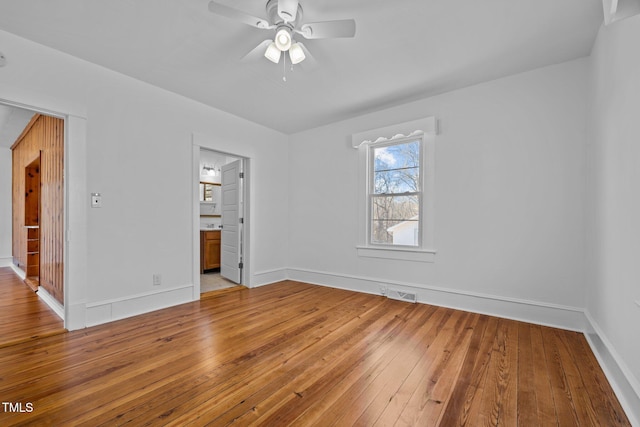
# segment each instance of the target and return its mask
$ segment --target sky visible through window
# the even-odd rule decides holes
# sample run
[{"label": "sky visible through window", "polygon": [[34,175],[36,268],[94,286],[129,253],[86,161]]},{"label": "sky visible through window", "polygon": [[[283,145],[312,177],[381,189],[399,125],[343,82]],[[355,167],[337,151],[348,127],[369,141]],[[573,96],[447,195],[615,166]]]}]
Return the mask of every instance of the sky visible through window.
[{"label": "sky visible through window", "polygon": [[417,232],[419,217],[420,167],[420,141],[410,141],[382,147],[373,147],[373,169],[371,199],[372,218],[371,237],[371,243],[418,246]]}]

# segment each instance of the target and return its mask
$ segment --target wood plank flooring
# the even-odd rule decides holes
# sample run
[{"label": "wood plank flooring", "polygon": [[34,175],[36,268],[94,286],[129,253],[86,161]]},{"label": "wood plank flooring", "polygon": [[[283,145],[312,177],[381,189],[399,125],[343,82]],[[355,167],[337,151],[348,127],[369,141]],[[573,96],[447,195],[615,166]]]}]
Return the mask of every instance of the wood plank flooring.
[{"label": "wood plank flooring", "polygon": [[288,281],[254,289],[226,290],[202,300],[108,324],[0,348],[0,401],[18,403],[33,410],[20,413],[0,412],[0,425],[149,425],[386,426],[519,425],[602,426],[630,425],[582,334],[427,305],[406,303],[375,296]]},{"label": "wood plank flooring", "polygon": [[21,342],[44,337],[50,335],[64,333],[63,321],[56,315],[54,311],[38,298],[37,294],[26,285],[14,272],[11,268],[0,268],[0,347],[10,346]]}]

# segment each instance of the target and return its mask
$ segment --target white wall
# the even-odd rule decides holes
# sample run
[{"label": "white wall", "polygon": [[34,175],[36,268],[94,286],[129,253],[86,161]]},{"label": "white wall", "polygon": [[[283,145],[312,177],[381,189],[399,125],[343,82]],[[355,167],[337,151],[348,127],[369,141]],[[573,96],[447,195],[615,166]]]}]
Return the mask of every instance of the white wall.
[{"label": "white wall", "polygon": [[[83,159],[68,168],[86,169],[86,205],[75,205],[69,208],[86,217],[86,229],[71,230],[71,235],[86,234],[86,283],[70,284],[81,288],[70,304],[87,306],[86,323],[94,324],[184,300],[187,288],[193,284],[193,223],[195,219],[193,197],[194,174],[192,162],[193,134],[205,135],[199,141],[210,148],[251,157],[251,198],[251,248],[252,270],[249,275],[249,283],[255,286],[275,277],[261,278],[260,271],[280,271],[283,278],[286,259],[287,202],[287,194],[282,188],[288,177],[282,165],[287,157],[287,137],[277,132],[122,75],[0,31],[3,52],[10,59],[0,74],[0,92],[4,99],[86,118],[86,152]],[[102,192],[103,205],[102,209],[87,209],[90,192]],[[154,273],[162,274],[162,285],[154,287],[151,280]]]},{"label": "white wall", "polygon": [[[182,298],[181,290],[193,284],[193,195],[192,144],[251,158],[251,260],[250,283],[257,285],[288,275],[344,287],[388,283],[432,291],[422,294],[438,303],[477,308],[490,299],[517,306],[511,317],[527,318],[526,305],[539,309],[581,311],[585,306],[606,347],[637,393],[640,374],[640,346],[635,327],[640,321],[638,270],[634,255],[640,253],[639,149],[640,73],[640,18],[635,16],[600,31],[592,60],[579,60],[504,78],[293,135],[289,138],[272,130],[0,31],[8,64],[0,73],[0,92],[5,100],[86,118],[86,147],[72,147],[71,176],[87,177],[69,185],[82,189],[79,201],[71,196],[71,240],[82,242],[69,262],[82,258],[85,280],[74,280],[71,305],[84,307],[75,326],[96,323],[181,301],[162,299],[162,292]],[[357,152],[348,145],[352,133],[432,115],[440,119],[442,131],[436,142],[436,258],[433,264],[356,257],[355,247],[361,219],[357,217]],[[102,192],[104,208],[88,210],[89,192]],[[588,175],[585,154],[587,117],[592,131]],[[592,66],[593,108],[588,116],[588,68]],[[1,180],[0,201],[10,200],[10,180]],[[9,170],[10,154],[0,153],[1,170]],[[152,287],[152,273],[161,273],[163,285]],[[562,319],[537,319],[562,325]],[[5,243],[0,243],[0,259],[6,251]],[[594,197],[585,197],[585,182]],[[586,297],[583,283],[590,283]]]},{"label": "white wall", "polygon": [[[582,59],[489,82],[293,135],[290,146],[291,177],[290,182],[290,267],[292,277],[344,287],[357,287],[374,292],[376,283],[392,283],[439,291],[424,294],[426,299],[445,305],[462,306],[479,311],[491,311],[491,307],[480,308],[475,297],[530,303],[547,307],[561,307],[577,313],[584,307],[584,217],[585,139],[588,61]],[[436,139],[436,197],[435,240],[436,258],[433,264],[357,257],[356,253],[357,231],[363,220],[357,217],[357,152],[347,144],[352,133],[428,116],[440,119],[441,133]],[[447,292],[474,296],[474,301],[463,302],[442,295]],[[582,325],[570,326],[554,319],[538,318],[542,322],[580,329]],[[511,317],[528,318],[522,307],[510,313],[501,312]]]},{"label": "white wall", "polygon": [[12,154],[10,148],[0,147],[0,267],[5,267],[11,265],[12,255],[12,245],[11,241],[12,237]]},{"label": "white wall", "polygon": [[636,419],[640,423],[640,338],[638,331],[640,320],[640,220],[640,50],[637,45],[640,38],[640,15],[601,28],[591,56],[592,66],[591,84],[593,97],[591,101],[589,163],[588,187],[591,195],[586,209],[589,213],[588,258],[588,289],[586,307],[599,336],[594,338],[615,360],[629,381],[628,386],[635,390],[635,397],[629,399],[629,407],[633,408]]}]

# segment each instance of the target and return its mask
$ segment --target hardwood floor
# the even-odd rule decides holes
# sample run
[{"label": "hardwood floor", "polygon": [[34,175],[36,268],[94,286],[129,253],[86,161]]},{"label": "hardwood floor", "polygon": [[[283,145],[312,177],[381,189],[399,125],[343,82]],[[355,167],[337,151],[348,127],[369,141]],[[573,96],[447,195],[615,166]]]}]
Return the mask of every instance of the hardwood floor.
[{"label": "hardwood floor", "polygon": [[65,332],[62,320],[17,276],[11,268],[0,268],[0,347],[10,346],[25,341]]},{"label": "hardwood floor", "polygon": [[519,426],[552,425],[630,425],[582,334],[432,306],[395,301],[376,296],[288,281],[254,289],[226,290],[195,302],[104,325],[35,340],[0,349],[0,400],[33,409],[20,413],[0,412],[0,425],[192,425],[345,426],[406,425],[410,426],[493,425]]}]

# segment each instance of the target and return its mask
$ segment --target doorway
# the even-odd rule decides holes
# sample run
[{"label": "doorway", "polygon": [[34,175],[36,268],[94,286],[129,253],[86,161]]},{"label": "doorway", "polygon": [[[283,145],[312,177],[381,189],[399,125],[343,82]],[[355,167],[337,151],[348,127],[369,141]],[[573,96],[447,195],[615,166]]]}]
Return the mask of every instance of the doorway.
[{"label": "doorway", "polygon": [[246,221],[244,176],[247,162],[241,157],[200,147],[198,154],[198,172],[199,216],[198,220],[199,230],[199,272],[200,294],[243,285],[244,257],[244,226]]},{"label": "doorway", "polygon": [[[40,239],[39,256],[40,267],[38,299],[44,301],[63,320],[65,329],[72,330],[86,328],[85,303],[88,276],[87,219],[86,197],[88,193],[86,164],[87,142],[87,119],[80,114],[69,114],[64,103],[60,110],[52,110],[7,99],[0,99],[0,193],[0,267],[10,267],[23,281],[26,277],[26,272],[16,254],[26,254],[26,243],[17,250],[16,243],[24,230],[24,224],[15,229],[15,220],[24,218],[24,211],[13,215],[15,197],[24,197],[24,190],[14,196],[13,182],[24,179],[24,167],[32,161],[34,157],[26,156],[22,168],[13,169],[13,156],[17,154],[11,148],[36,114],[44,117],[44,131],[61,142],[54,150],[41,148],[41,180],[51,180],[41,184],[39,230]],[[45,253],[56,254],[55,259],[42,259]],[[46,165],[51,161],[61,167],[53,170]],[[68,251],[69,246],[75,247],[74,251]],[[53,233],[50,239],[47,229]],[[47,291],[54,288],[54,293]]]},{"label": "doorway", "polygon": [[8,149],[2,155],[11,155],[11,194],[2,194],[3,198],[10,196],[11,216],[6,220],[10,221],[10,233],[0,236],[11,241],[11,252],[10,265],[18,276],[48,305],[63,319],[65,303],[64,281],[65,277],[65,194],[64,163],[66,128],[65,118],[15,105],[0,103],[0,108],[4,113],[5,119],[0,123],[1,147]]}]

